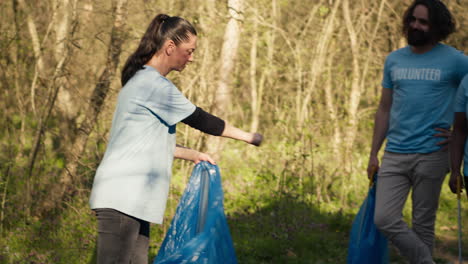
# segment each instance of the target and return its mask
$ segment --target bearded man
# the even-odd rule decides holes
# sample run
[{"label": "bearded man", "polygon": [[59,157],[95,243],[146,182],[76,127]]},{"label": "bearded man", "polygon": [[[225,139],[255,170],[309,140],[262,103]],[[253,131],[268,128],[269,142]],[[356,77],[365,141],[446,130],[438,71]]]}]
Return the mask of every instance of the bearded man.
[{"label": "bearded man", "polygon": [[[374,131],[368,167],[368,176],[378,168],[378,176],[374,222],[378,228],[411,263],[434,263],[432,257],[434,238],[434,227],[442,183],[449,169],[449,162],[447,146],[450,139],[450,128],[452,124],[454,99],[458,86],[464,75],[468,73],[468,57],[454,48],[440,43],[456,30],[452,14],[440,0],[415,0],[404,14],[402,29],[409,45],[389,54],[385,61],[381,100],[375,118]],[[411,228],[402,220],[402,211],[411,189],[412,191],[412,224]],[[379,169],[378,153],[385,139],[387,140],[381,166]]]}]

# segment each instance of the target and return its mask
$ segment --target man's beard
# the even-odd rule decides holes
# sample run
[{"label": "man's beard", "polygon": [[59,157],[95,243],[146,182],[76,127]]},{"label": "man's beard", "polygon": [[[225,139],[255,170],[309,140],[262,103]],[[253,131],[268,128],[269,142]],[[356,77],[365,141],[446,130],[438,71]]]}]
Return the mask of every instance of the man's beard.
[{"label": "man's beard", "polygon": [[414,46],[424,46],[431,43],[432,42],[432,38],[431,37],[430,32],[427,32],[416,29],[411,29],[411,27],[408,31],[407,36],[407,40],[409,45]]}]

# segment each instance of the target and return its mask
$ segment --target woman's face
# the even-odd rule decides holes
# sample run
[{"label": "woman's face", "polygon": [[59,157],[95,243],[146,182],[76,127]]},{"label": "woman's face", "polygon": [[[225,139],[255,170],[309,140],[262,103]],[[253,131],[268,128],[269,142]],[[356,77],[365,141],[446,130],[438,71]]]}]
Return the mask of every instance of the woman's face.
[{"label": "woman's face", "polygon": [[193,61],[193,54],[196,48],[197,42],[197,37],[191,34],[190,35],[188,41],[180,43],[179,45],[175,46],[173,53],[171,54],[172,60],[172,70],[181,71],[185,68],[186,64]]}]

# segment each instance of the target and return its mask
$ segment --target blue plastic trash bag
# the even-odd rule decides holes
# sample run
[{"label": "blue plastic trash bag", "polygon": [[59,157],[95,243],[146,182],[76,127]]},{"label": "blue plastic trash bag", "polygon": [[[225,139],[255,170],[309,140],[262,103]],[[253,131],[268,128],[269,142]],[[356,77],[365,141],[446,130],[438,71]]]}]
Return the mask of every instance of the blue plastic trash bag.
[{"label": "blue plastic trash bag", "polygon": [[170,264],[192,263],[215,264],[219,263],[228,264],[237,264],[237,261],[229,229],[224,212],[223,201],[223,192],[221,184],[221,179],[218,167],[207,162],[200,162],[195,166],[187,187],[181,199],[172,222],[156,258],[152,264]]},{"label": "blue plastic trash bag", "polygon": [[375,181],[370,188],[367,197],[361,206],[359,211],[354,220],[352,226],[349,243],[347,263],[350,264],[383,264],[389,262],[388,248],[388,244],[387,240],[376,227],[374,222],[375,201],[377,174],[374,177]]}]

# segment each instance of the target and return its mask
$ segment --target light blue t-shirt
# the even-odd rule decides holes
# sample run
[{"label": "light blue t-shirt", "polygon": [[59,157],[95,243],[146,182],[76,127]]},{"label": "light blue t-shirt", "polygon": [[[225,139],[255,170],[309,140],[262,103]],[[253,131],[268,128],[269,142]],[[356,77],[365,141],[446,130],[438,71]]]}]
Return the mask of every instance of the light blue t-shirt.
[{"label": "light blue t-shirt", "polygon": [[176,124],[193,113],[196,108],[169,80],[159,74],[157,70],[149,66],[144,66],[144,69],[138,71],[120,91],[110,133],[110,137],[105,154],[96,172],[90,199],[90,205],[92,209],[103,208],[111,208],[143,220],[155,223],[162,223],[168,195],[172,169],[172,164],[176,141]]},{"label": "light blue t-shirt", "polygon": [[441,149],[436,144],[445,139],[432,136],[438,132],[434,128],[442,128],[449,129],[453,121],[453,107],[456,91],[462,78],[468,71],[468,58],[462,52],[443,44],[438,44],[431,50],[423,54],[412,53],[410,46],[392,52],[386,59],[382,86],[389,89],[393,89],[393,98],[388,129],[386,151],[401,153],[430,153]]},{"label": "light blue t-shirt", "polygon": [[[455,112],[461,112],[465,113],[467,120],[468,118],[468,75],[466,75],[464,79],[462,81],[458,90],[456,98],[455,108]],[[463,171],[465,176],[468,176],[468,137],[465,142],[464,159],[464,169]]]}]

